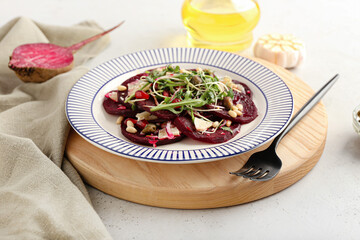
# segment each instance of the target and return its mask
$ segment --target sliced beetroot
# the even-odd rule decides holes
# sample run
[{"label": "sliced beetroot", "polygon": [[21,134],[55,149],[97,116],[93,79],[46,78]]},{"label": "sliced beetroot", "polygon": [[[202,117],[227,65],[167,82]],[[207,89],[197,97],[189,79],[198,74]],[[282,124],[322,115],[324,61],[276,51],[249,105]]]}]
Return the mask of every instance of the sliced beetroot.
[{"label": "sliced beetroot", "polygon": [[124,102],[126,98],[128,95],[128,84],[132,83],[133,82],[138,81],[142,76],[146,76],[149,74],[145,73],[140,73],[128,79],[121,84],[121,85],[126,86],[126,90],[122,91],[118,91],[119,100],[118,98],[119,103],[125,106],[130,109],[132,105],[130,103],[126,103]]},{"label": "sliced beetroot", "polygon": [[43,82],[61,73],[66,72],[72,69],[74,59],[73,54],[86,44],[96,40],[120,26],[123,22],[104,32],[73,45],[69,47],[64,47],[48,43],[37,43],[21,45],[14,49],[8,65],[9,68],[15,71],[16,75],[24,82]]},{"label": "sliced beetroot", "polygon": [[128,79],[121,84],[121,85],[128,86],[129,83],[139,80],[142,76],[147,76],[150,74],[146,73],[142,73],[138,74]]},{"label": "sliced beetroot", "polygon": [[156,106],[155,102],[153,98],[149,98],[148,100],[136,102],[137,105],[139,109],[141,109],[145,111],[147,111],[156,116],[160,119],[168,120],[172,120],[179,116],[167,110],[151,111],[150,110],[152,106]]},{"label": "sliced beetroot", "polygon": [[228,141],[240,132],[241,125],[238,123],[233,123],[229,128],[233,131],[232,132],[219,128],[217,129],[215,133],[203,133],[196,131],[195,125],[194,124],[189,117],[183,117],[185,116],[181,117],[177,117],[174,121],[174,125],[185,135],[195,140],[211,143],[222,143]]},{"label": "sliced beetroot", "polygon": [[238,84],[243,86],[245,91],[245,94],[251,98],[252,98],[253,93],[252,92],[249,87],[245,84],[237,80],[232,80],[233,83]]},{"label": "sliced beetroot", "polygon": [[123,121],[121,125],[121,131],[124,136],[131,141],[137,143],[144,145],[151,146],[156,146],[168,144],[177,142],[181,140],[186,136],[182,134],[179,136],[174,136],[174,138],[170,139],[158,139],[155,134],[155,136],[149,137],[149,135],[145,135],[140,133],[141,129],[136,126],[136,123],[135,126],[138,131],[135,133],[131,133],[126,131],[127,126],[126,125],[126,121]]},{"label": "sliced beetroot", "polygon": [[[250,96],[248,96],[252,93],[246,94],[240,93],[235,91],[234,94],[233,105],[242,104],[243,106],[242,116],[238,116],[234,118],[229,115],[228,110],[221,110],[213,111],[213,114],[223,119],[231,120],[231,121],[239,123],[244,124],[248,123],[252,121],[258,116],[256,107]],[[210,105],[206,105],[207,108],[214,108],[214,106]],[[218,102],[218,105],[223,106],[222,102]]]},{"label": "sliced beetroot", "polygon": [[198,115],[199,114],[204,117],[212,121],[219,121],[219,122],[223,119],[213,114],[213,111],[198,111]]},{"label": "sliced beetroot", "polygon": [[126,108],[126,107],[116,102],[109,98],[105,98],[103,102],[103,106],[106,112],[112,115],[121,115],[125,117],[135,117],[138,112],[139,114],[139,111],[134,111],[130,108]]},{"label": "sliced beetroot", "polygon": [[[115,90],[111,91],[105,95],[103,103],[103,106],[106,112],[113,115],[121,115],[127,117],[136,117],[134,116],[141,111],[137,111],[139,110],[133,111],[132,109],[132,105],[129,103],[125,103],[125,100],[128,95],[128,84],[135,81],[139,80],[142,76],[146,76],[149,74],[145,73],[141,73],[134,76],[128,79],[121,84],[121,85],[126,86],[126,90],[122,91]],[[114,93],[112,92],[116,92],[118,97],[117,98],[117,102],[112,99],[108,97],[110,93]]]},{"label": "sliced beetroot", "polygon": [[[150,109],[152,106],[156,106],[154,99],[151,96],[150,98],[143,101],[140,101],[136,102],[137,107],[142,110],[145,111],[149,112],[154,115],[158,117],[160,121],[166,121],[175,119],[178,115],[175,114],[167,110],[163,110],[155,111],[151,112]],[[128,86],[126,85],[129,84],[129,83],[137,80],[140,79],[141,76],[146,76],[149,74],[145,73],[141,73],[125,81],[122,85]],[[153,70],[148,70],[150,71],[154,70],[152,69]],[[127,90],[126,93],[127,95]]]}]

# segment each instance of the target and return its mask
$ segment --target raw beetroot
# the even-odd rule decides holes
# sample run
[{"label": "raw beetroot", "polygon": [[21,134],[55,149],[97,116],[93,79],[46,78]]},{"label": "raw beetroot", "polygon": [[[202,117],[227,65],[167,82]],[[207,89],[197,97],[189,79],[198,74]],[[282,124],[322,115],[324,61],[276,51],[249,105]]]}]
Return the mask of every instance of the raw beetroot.
[{"label": "raw beetroot", "polygon": [[61,73],[67,72],[73,68],[74,53],[86,44],[96,40],[120,26],[124,22],[122,22],[111,29],[68,47],[62,47],[54,44],[46,43],[34,43],[21,45],[14,49],[8,65],[10,69],[14,70],[17,76],[24,82],[43,82]]}]

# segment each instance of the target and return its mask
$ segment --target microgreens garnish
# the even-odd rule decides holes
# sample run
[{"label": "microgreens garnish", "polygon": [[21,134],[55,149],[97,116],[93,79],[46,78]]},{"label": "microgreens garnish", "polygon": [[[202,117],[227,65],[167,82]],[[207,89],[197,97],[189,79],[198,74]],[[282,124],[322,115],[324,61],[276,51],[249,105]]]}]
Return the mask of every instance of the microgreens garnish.
[{"label": "microgreens garnish", "polygon": [[[158,100],[159,104],[151,108],[151,111],[168,110],[176,114],[178,114],[184,111],[190,111],[190,115],[194,118],[193,112],[204,110],[199,108],[207,104],[216,104],[219,100],[223,100],[227,95],[233,99],[234,95],[233,91],[223,83],[219,81],[218,77],[211,71],[206,69],[202,70],[202,69],[183,70],[178,66],[173,67],[172,65],[168,65],[168,66],[150,71],[147,73],[149,74],[146,78],[147,83],[152,84],[150,94]],[[134,96],[130,96],[127,100],[131,99]]]}]

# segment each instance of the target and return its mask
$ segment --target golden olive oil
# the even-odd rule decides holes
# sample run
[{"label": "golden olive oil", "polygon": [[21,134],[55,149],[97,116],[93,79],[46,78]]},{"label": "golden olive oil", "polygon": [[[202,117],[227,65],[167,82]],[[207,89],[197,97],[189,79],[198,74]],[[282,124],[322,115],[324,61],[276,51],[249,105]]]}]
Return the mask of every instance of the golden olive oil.
[{"label": "golden olive oil", "polygon": [[182,16],[184,25],[188,32],[188,44],[193,47],[202,47],[234,52],[243,50],[251,45],[253,38],[252,31],[259,21],[260,15],[260,11],[258,3],[252,0],[185,0],[182,10]]}]

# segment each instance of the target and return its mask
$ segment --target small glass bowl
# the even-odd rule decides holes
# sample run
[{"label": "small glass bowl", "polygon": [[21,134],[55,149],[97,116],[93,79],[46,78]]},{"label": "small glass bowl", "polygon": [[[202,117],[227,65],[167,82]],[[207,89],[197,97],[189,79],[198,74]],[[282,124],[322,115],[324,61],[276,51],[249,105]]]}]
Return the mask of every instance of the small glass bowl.
[{"label": "small glass bowl", "polygon": [[353,126],[355,131],[360,135],[360,105],[358,105],[353,111]]}]

